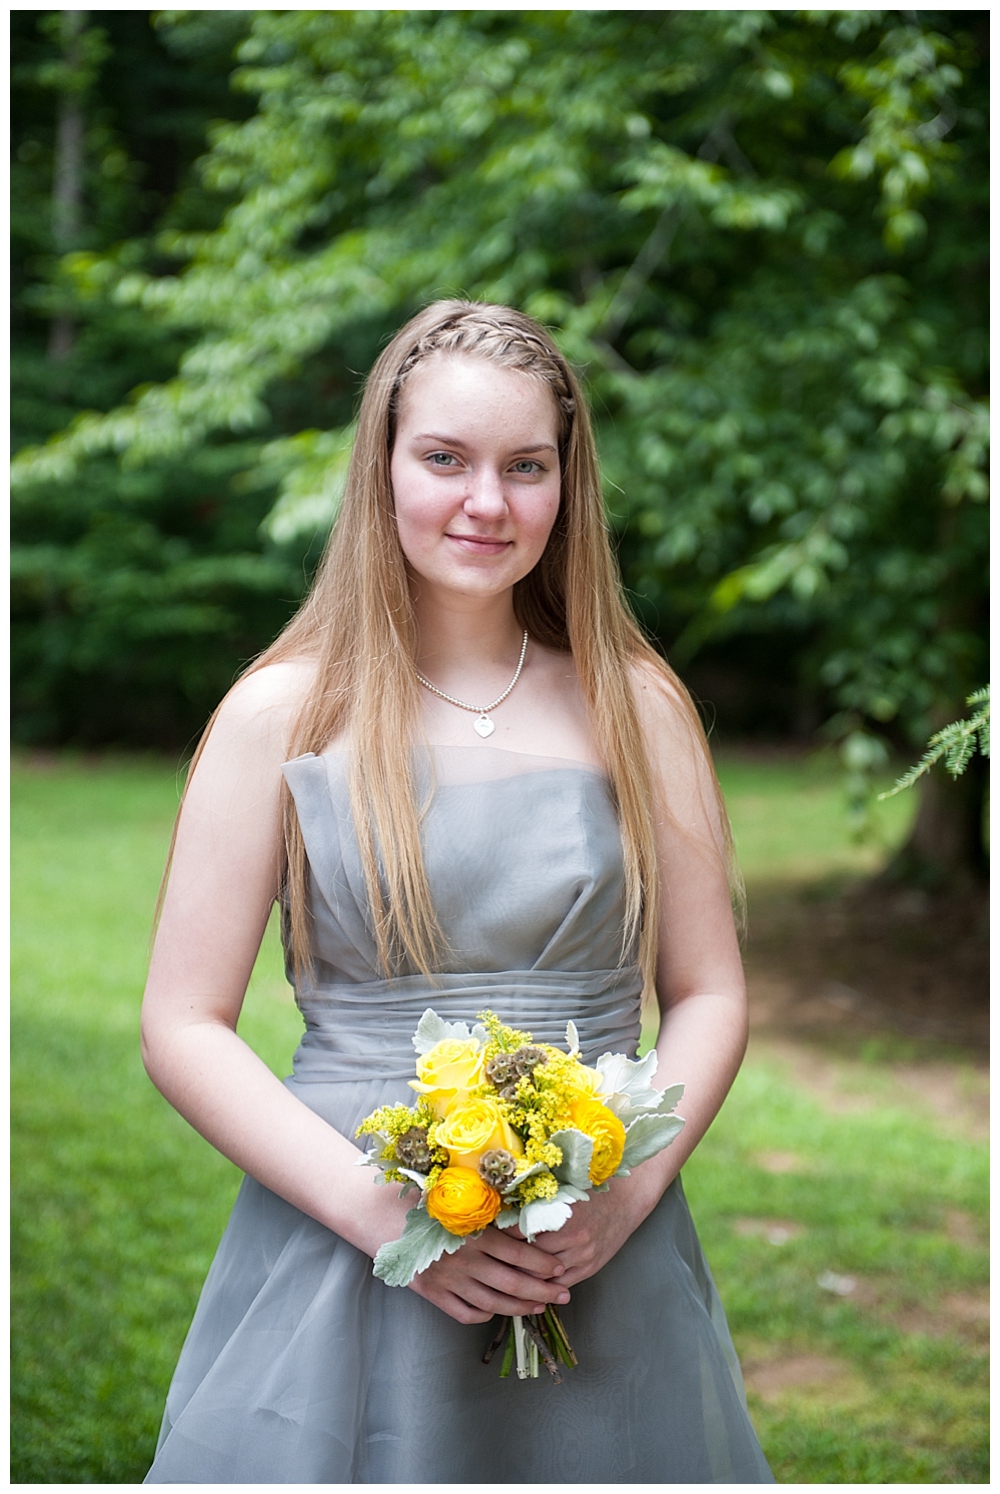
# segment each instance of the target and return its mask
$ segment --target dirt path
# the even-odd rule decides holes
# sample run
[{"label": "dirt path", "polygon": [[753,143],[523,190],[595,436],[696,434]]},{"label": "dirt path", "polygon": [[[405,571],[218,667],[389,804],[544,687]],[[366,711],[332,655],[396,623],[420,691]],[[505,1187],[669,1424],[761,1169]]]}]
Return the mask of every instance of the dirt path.
[{"label": "dirt path", "polygon": [[935,899],[920,891],[867,883],[836,890],[774,884],[753,885],[749,891],[749,935],[745,951],[755,1030],[819,1041],[892,1035],[984,1055],[988,1045],[988,898],[978,890]]},{"label": "dirt path", "polygon": [[779,1060],[795,1079],[837,1113],[858,1113],[884,1103],[930,1107],[955,1134],[985,1140],[988,1126],[988,903],[983,893],[936,900],[913,890],[883,889],[869,885],[834,894],[777,885],[750,888],[749,936],[745,952],[751,1015],[751,1052]]},{"label": "dirt path", "polygon": [[[920,893],[866,889],[835,895],[803,894],[802,889],[770,885],[750,889],[750,935],[745,952],[751,1018],[750,1057],[775,1063],[833,1114],[862,1114],[885,1106],[934,1113],[945,1133],[972,1141],[987,1140],[989,1119],[988,905],[983,895],[935,901]],[[903,1285],[832,1276],[825,1289],[845,1297],[865,1313],[908,1334],[959,1336],[974,1350],[987,1346],[989,1333],[989,1289],[954,1292],[929,1305],[908,1300]],[[849,1401],[866,1393],[850,1363],[829,1356],[795,1352],[744,1363],[747,1390],[764,1402],[783,1402],[789,1396]],[[802,1225],[783,1219],[745,1219],[736,1222],[737,1232],[763,1237],[778,1247],[802,1233]],[[975,1250],[988,1244],[980,1223],[956,1208],[946,1214],[945,1231],[959,1245]],[[775,1152],[757,1160],[773,1172],[794,1171],[799,1160],[790,1153]]]}]

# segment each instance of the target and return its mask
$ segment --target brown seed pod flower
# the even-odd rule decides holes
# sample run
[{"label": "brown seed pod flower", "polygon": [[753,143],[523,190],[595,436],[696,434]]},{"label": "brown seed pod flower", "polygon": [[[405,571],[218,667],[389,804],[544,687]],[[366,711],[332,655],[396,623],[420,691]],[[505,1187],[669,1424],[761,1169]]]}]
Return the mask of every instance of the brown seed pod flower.
[{"label": "brown seed pod flower", "polygon": [[480,1160],[478,1169],[480,1177],[488,1184],[499,1191],[512,1180],[516,1173],[516,1162],[511,1153],[501,1147],[485,1152]]},{"label": "brown seed pod flower", "polygon": [[433,1160],[428,1140],[428,1133],[426,1127],[414,1126],[397,1138],[395,1146],[396,1156],[401,1165],[424,1174],[430,1170]]},{"label": "brown seed pod flower", "polygon": [[485,1074],[489,1081],[501,1090],[506,1086],[515,1082],[519,1076],[511,1054],[502,1052],[494,1055],[485,1065]]},{"label": "brown seed pod flower", "polygon": [[547,1055],[540,1048],[532,1046],[523,1046],[508,1055],[518,1077],[528,1074],[532,1074],[536,1067],[547,1062]]}]

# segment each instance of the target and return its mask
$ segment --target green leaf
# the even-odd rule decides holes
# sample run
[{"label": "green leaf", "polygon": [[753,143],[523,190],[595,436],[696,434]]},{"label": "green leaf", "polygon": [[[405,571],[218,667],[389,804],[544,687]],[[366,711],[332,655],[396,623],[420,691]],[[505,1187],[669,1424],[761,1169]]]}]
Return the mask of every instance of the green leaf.
[{"label": "green leaf", "polygon": [[930,738],[927,750],[918,763],[899,779],[892,789],[878,795],[880,800],[886,799],[913,785],[938,762],[943,758],[946,769],[955,779],[962,774],[978,747],[985,757],[990,757],[990,688],[985,686],[967,697],[966,705],[979,705],[981,709],[968,718],[951,723]]},{"label": "green leaf", "polygon": [[343,494],[355,432],[353,425],[343,430],[323,432],[312,429],[270,444],[262,450],[257,481],[266,482],[279,475],[281,484],[278,500],[261,523],[261,533],[278,544],[294,543],[301,537],[327,533],[335,520]]},{"label": "green leaf", "polygon": [[568,1185],[563,1185],[552,1199],[535,1201],[525,1206],[520,1213],[520,1228],[526,1239],[531,1242],[538,1233],[557,1231],[571,1217],[573,1203],[588,1201],[587,1191]]},{"label": "green leaf", "polygon": [[554,1176],[562,1183],[585,1189],[589,1187],[589,1170],[594,1147],[594,1139],[575,1129],[566,1129],[552,1135],[549,1140],[560,1148],[563,1154],[562,1162],[552,1169]]},{"label": "green leaf", "polygon": [[418,1054],[423,1055],[429,1052],[438,1042],[448,1039],[467,1040],[474,1038],[481,1043],[485,1038],[486,1034],[483,1028],[477,1024],[471,1031],[465,1022],[447,1022],[431,1009],[427,1008],[420,1019],[412,1041]]},{"label": "green leaf", "polygon": [[644,1113],[639,1115],[627,1129],[622,1164],[631,1169],[659,1153],[681,1132],[685,1123],[680,1116]]},{"label": "green leaf", "polygon": [[438,1221],[427,1214],[424,1208],[417,1206],[407,1211],[402,1237],[380,1247],[374,1259],[373,1274],[390,1286],[406,1287],[414,1277],[446,1253],[453,1253],[462,1246],[466,1237],[453,1235]]}]

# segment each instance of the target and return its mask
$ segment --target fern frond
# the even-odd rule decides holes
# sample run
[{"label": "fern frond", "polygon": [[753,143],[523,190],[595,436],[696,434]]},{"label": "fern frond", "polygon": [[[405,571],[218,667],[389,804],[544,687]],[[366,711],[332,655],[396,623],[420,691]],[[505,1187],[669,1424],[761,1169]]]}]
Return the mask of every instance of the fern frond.
[{"label": "fern frond", "polygon": [[986,757],[990,757],[990,687],[986,686],[973,692],[966,700],[966,705],[981,707],[972,716],[949,724],[933,735],[929,740],[927,749],[919,762],[908,770],[891,789],[877,796],[880,801],[891,797],[914,784],[938,762],[943,758],[945,767],[954,779],[962,774],[977,749]]}]

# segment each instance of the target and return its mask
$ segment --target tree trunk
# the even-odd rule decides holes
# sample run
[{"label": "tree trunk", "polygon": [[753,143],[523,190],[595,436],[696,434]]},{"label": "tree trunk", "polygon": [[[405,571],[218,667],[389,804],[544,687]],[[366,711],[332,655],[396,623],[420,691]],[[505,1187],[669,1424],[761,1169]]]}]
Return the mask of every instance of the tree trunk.
[{"label": "tree trunk", "polygon": [[[60,96],[54,165],[52,199],[52,233],[55,250],[60,256],[72,249],[78,241],[82,218],[84,118],[80,91],[70,83]],[[63,58],[71,80],[80,68],[80,40],[87,18],[85,11],[62,11]],[[52,319],[47,356],[53,361],[63,361],[72,350],[74,338],[73,320],[68,313],[60,312]]]},{"label": "tree trunk", "polygon": [[941,889],[985,882],[988,875],[988,862],[984,834],[984,815],[988,782],[988,762],[977,752],[960,778],[954,779],[938,764],[918,782],[921,795],[918,813],[908,838],[885,870],[888,878],[932,889]]}]

